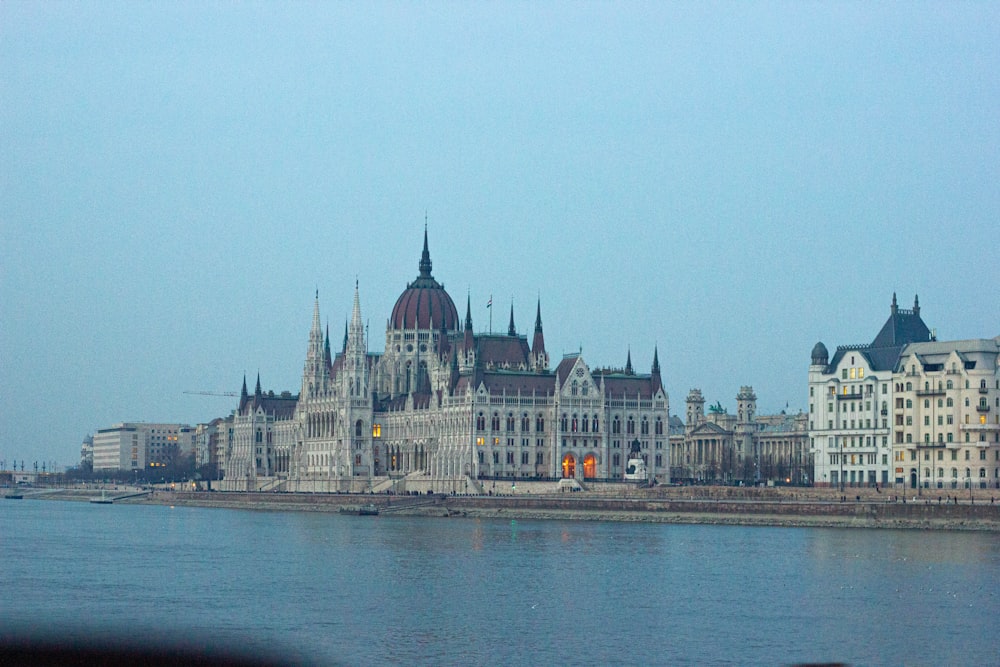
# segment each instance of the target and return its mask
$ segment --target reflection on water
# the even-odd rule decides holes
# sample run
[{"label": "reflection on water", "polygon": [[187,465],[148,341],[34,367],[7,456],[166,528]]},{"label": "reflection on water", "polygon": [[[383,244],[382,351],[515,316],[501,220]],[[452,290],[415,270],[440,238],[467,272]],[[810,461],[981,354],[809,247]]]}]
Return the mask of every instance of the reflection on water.
[{"label": "reflection on water", "polygon": [[0,506],[5,588],[0,610],[0,637],[59,630],[71,637],[157,641],[196,636],[254,651],[276,650],[289,661],[308,658],[321,663],[578,663],[773,664],[800,661],[840,660],[860,664],[995,663],[994,620],[1000,610],[996,582],[1000,536],[989,533],[662,525],[586,522],[378,517],[29,501]]}]

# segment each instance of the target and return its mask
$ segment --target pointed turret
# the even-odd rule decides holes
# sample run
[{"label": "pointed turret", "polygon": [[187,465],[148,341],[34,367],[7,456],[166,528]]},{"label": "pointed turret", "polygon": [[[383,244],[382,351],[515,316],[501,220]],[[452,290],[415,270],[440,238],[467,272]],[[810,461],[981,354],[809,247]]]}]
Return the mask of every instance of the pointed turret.
[{"label": "pointed turret", "polygon": [[627,360],[625,368],[625,374],[630,375],[634,374],[631,358],[630,351],[630,347],[627,356]]},{"label": "pointed turret", "polygon": [[246,380],[246,376],[244,373],[242,387],[239,405],[238,409],[238,413],[242,414],[245,406],[249,400],[247,387]]},{"label": "pointed turret", "polygon": [[514,321],[514,317],[513,304],[511,304],[510,313],[509,325],[508,330],[508,336],[516,336],[517,334]]},{"label": "pointed turret", "polygon": [[894,315],[896,314],[898,309],[896,292],[893,292],[892,300],[891,305],[891,314]]},{"label": "pointed turret", "polygon": [[431,278],[432,264],[429,254],[427,229],[426,222],[425,224],[423,248],[419,265],[420,278]]},{"label": "pointed turret", "polygon": [[258,371],[255,390],[255,398],[260,398],[262,395],[262,391],[259,372]]},{"label": "pointed turret", "polygon": [[540,297],[536,309],[536,317],[531,352],[534,362],[536,370],[545,370],[548,366],[548,356],[545,349],[544,339],[540,309]]},{"label": "pointed turret", "polygon": [[344,355],[345,381],[347,385],[345,394],[351,396],[363,396],[367,395],[368,380],[366,370],[367,348],[365,340],[365,335],[360,306],[359,285],[356,281],[351,320],[349,325]]},{"label": "pointed turret", "polygon": [[467,310],[465,318],[465,332],[471,332],[473,324],[472,325],[471,306],[471,295],[467,295]]},{"label": "pointed turret", "polygon": [[346,352],[347,348],[348,338],[348,321],[345,317],[345,324],[343,340],[342,348],[342,352]]},{"label": "pointed turret", "polygon": [[325,346],[324,336],[320,321],[318,294],[318,289],[315,298],[313,315],[306,358],[304,366],[302,388],[304,396],[323,390],[329,377],[329,365],[327,361],[327,350]]},{"label": "pointed turret", "polygon": [[662,383],[660,367],[658,359],[658,350],[656,346],[654,346],[654,354],[651,372],[652,390],[654,394],[662,388]]},{"label": "pointed turret", "polygon": [[329,326],[327,323],[325,335],[324,348],[324,359],[327,366],[330,367],[332,363],[332,358],[330,345]]},{"label": "pointed turret", "polygon": [[920,311],[919,298],[917,294],[916,296],[915,294],[913,311],[914,315],[919,317],[920,313]]},{"label": "pointed turret", "polygon": [[454,391],[457,385],[459,377],[459,369],[457,355],[454,350],[450,356],[449,381],[449,395],[454,395]]}]

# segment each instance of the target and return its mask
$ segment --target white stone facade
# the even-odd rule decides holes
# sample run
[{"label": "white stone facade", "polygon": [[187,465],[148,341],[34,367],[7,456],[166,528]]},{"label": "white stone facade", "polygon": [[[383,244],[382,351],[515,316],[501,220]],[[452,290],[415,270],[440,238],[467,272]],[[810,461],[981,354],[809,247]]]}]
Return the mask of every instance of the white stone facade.
[{"label": "white stone facade", "polygon": [[420,482],[429,488],[482,492],[482,479],[559,478],[623,480],[629,451],[633,448],[644,458],[651,478],[669,480],[668,398],[662,384],[656,351],[650,374],[635,374],[629,358],[623,369],[591,369],[579,354],[565,356],[555,369],[550,369],[538,306],[532,344],[514,328],[513,308],[507,333],[474,333],[468,302],[464,326],[449,295],[433,277],[425,233],[419,276],[399,297],[387,325],[384,352],[368,353],[357,284],[351,316],[340,353],[331,354],[329,332],[322,332],[317,294],[299,395],[263,393],[259,383],[252,395],[244,388],[227,437],[224,488],[301,491],[382,491]]},{"label": "white stone facade", "polygon": [[924,489],[1000,488],[1000,343],[1000,337],[992,339],[981,339],[916,343],[909,345],[902,351],[894,378],[892,410],[894,427],[893,450],[893,479],[898,485]]}]

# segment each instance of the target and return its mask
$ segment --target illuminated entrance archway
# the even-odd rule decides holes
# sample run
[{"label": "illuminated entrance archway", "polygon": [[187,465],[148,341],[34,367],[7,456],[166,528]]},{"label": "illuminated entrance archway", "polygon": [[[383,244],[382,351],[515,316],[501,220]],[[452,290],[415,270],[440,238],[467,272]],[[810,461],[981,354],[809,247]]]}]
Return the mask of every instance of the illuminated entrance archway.
[{"label": "illuminated entrance archway", "polygon": [[571,454],[566,454],[562,460],[563,478],[575,478],[575,474],[576,462],[574,456]]},{"label": "illuminated entrance archway", "polygon": [[583,461],[584,477],[589,479],[596,478],[596,470],[597,462],[595,454],[590,453],[585,456]]}]

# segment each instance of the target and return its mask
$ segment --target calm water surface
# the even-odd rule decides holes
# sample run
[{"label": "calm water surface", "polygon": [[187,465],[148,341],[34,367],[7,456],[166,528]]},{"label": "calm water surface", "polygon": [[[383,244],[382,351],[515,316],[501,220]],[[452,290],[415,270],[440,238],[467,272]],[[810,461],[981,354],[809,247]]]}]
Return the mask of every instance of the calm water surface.
[{"label": "calm water surface", "polygon": [[226,645],[314,664],[784,664],[800,661],[843,661],[861,665],[999,664],[997,621],[1000,616],[1000,535],[984,533],[660,525],[518,520],[430,519],[53,502],[24,500],[0,502],[0,546],[3,592],[0,604],[0,639],[24,637]]}]

